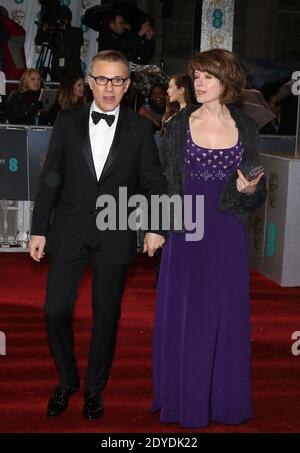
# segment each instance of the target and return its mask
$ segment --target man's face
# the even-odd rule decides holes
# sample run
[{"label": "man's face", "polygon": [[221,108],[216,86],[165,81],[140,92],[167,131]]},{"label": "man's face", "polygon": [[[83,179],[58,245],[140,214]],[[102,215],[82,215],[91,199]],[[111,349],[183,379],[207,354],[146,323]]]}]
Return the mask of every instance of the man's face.
[{"label": "man's face", "polygon": [[[96,81],[90,76],[88,80],[97,106],[103,111],[108,112],[114,110],[120,103],[130,84],[130,79],[126,80],[122,86],[113,86],[110,80],[106,85],[97,85]],[[127,67],[121,62],[97,61],[93,64],[92,75],[96,77],[103,76],[109,78],[113,78],[118,77],[123,79],[128,78]]]},{"label": "man's face", "polygon": [[116,15],[114,21],[113,20],[110,24],[110,27],[113,32],[118,35],[122,35],[125,31],[126,27],[125,26],[125,22],[124,17],[120,15]]}]

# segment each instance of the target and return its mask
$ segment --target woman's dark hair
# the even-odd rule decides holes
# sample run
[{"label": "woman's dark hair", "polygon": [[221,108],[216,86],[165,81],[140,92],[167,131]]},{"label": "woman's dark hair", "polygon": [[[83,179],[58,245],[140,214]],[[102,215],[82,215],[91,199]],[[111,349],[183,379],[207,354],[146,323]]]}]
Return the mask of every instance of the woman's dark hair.
[{"label": "woman's dark hair", "polygon": [[82,99],[76,100],[74,99],[73,88],[75,84],[78,80],[83,79],[82,75],[78,74],[68,74],[63,78],[60,86],[58,90],[57,98],[57,102],[61,109],[64,110],[68,109],[77,104],[83,104],[87,102],[87,95],[85,94]]},{"label": "woman's dark hair", "polygon": [[174,74],[171,78],[171,80],[173,79],[178,89],[183,88],[184,88],[184,98],[187,105],[192,104],[197,104],[194,94],[190,76],[187,74],[182,74],[176,73],[178,74]]},{"label": "woman's dark hair", "polygon": [[215,77],[220,81],[223,87],[223,91],[220,97],[221,104],[232,103],[239,99],[242,90],[245,86],[246,79],[244,71],[233,53],[224,49],[212,49],[204,52],[195,52],[193,55],[189,65],[189,75],[194,82],[195,76],[195,71],[206,72]]},{"label": "woman's dark hair", "polygon": [[[178,73],[171,76],[170,80],[174,80],[175,83],[178,89],[184,88],[184,100],[187,105],[193,104],[197,104],[194,94],[190,76],[187,74],[180,74]],[[180,106],[178,102],[170,102],[167,97],[166,110],[164,117],[165,122],[169,120],[172,116],[180,111]]]}]

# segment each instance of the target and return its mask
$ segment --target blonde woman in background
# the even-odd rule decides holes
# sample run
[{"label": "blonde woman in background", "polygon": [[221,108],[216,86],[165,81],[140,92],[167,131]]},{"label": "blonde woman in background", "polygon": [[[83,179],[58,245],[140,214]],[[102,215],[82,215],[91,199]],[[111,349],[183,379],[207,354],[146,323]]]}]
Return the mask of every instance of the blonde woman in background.
[{"label": "blonde woman in background", "polygon": [[36,124],[38,121],[39,113],[43,106],[39,100],[40,92],[43,87],[43,82],[41,74],[37,69],[29,68],[21,76],[18,89],[11,92],[8,98],[7,105],[7,117],[9,122],[15,124]]}]

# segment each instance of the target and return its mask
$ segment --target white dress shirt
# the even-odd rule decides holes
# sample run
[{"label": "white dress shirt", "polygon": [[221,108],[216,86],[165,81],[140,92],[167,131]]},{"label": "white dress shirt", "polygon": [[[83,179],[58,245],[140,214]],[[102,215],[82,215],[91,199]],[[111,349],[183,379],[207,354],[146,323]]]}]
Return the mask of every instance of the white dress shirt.
[{"label": "white dress shirt", "polygon": [[[116,109],[110,112],[105,112],[98,108],[94,100],[91,106],[90,112],[89,127],[89,133],[92,152],[93,160],[98,181],[99,180],[110,150],[114,137],[119,114],[120,106],[117,106]],[[102,119],[95,125],[91,116],[92,111],[94,111],[111,115],[115,115],[115,119],[112,125],[110,127],[104,119]]]}]

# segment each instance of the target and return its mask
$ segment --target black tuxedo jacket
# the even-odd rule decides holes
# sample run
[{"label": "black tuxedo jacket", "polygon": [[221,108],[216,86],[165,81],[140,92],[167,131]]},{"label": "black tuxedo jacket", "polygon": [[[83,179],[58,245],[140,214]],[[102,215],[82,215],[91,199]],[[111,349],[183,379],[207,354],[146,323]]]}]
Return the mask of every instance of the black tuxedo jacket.
[{"label": "black tuxedo jacket", "polygon": [[[33,214],[31,234],[47,236],[46,250],[51,254],[58,254],[66,258],[74,258],[78,253],[92,224],[96,222],[96,200],[99,195],[112,195],[118,203],[119,187],[127,187],[128,196],[144,192],[149,198],[152,194],[161,195],[167,193],[167,183],[162,173],[156,145],[153,136],[151,122],[121,105],[113,142],[99,181],[97,179],[93,162],[89,133],[89,124],[90,104],[69,110],[60,112],[54,126],[45,164],[41,176]],[[99,231],[104,257],[109,263],[116,264],[129,263],[134,257],[136,250],[136,232],[130,230],[120,231],[117,224],[117,231]],[[50,223],[51,214],[55,206],[53,221]]]}]

